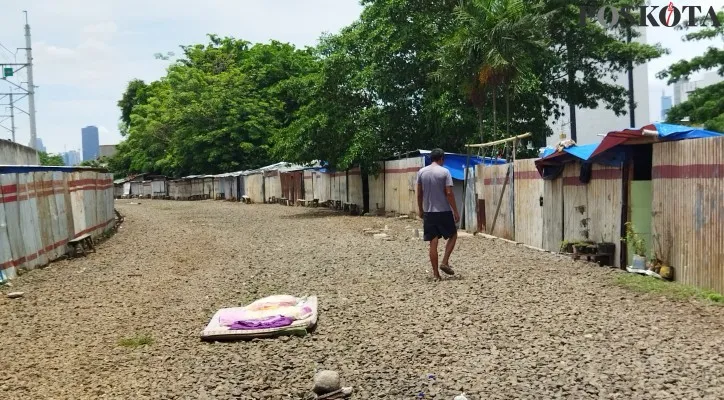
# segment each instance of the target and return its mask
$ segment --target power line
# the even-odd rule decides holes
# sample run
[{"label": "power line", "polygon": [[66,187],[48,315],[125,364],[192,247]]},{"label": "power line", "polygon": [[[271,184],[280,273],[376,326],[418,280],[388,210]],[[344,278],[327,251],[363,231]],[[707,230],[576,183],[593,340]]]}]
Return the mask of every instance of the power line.
[{"label": "power line", "polygon": [[[15,142],[15,112],[16,110],[28,115],[30,124],[30,141],[29,146],[34,149],[36,148],[36,138],[35,101],[34,96],[36,87],[33,82],[33,62],[31,42],[30,27],[28,22],[27,11],[23,11],[25,14],[25,40],[26,44],[25,48],[20,48],[16,50],[26,50],[26,62],[17,63],[17,51],[14,53],[0,42],[0,47],[13,55],[14,61],[5,63],[0,62],[0,79],[6,82],[10,87],[10,93],[0,93],[0,98],[9,97],[9,102],[7,105],[10,111],[10,116],[11,124],[10,128],[0,125],[4,129],[10,131]],[[7,78],[17,76],[17,72],[26,72],[27,88],[23,87],[22,82],[18,84]],[[28,112],[16,106],[16,102],[26,97],[28,98]]]}]

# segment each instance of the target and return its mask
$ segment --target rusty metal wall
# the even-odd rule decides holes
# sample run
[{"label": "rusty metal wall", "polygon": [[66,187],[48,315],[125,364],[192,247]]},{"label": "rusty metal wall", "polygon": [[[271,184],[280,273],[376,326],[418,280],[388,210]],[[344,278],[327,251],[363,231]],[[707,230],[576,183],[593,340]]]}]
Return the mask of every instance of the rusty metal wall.
[{"label": "rusty metal wall", "polygon": [[[483,194],[485,200],[486,228],[486,232],[492,235],[511,240],[514,238],[513,223],[513,204],[512,176],[508,176],[506,185],[506,175],[510,164],[492,165],[482,167],[484,187]],[[500,207],[493,231],[493,221],[496,217],[496,212],[499,203]]]},{"label": "rusty metal wall", "polygon": [[303,171],[293,171],[289,172],[282,172],[279,177],[280,181],[282,196],[293,202],[303,198],[302,183],[303,185]]},{"label": "rusty metal wall", "polygon": [[50,170],[34,171],[29,169],[28,172],[0,173],[0,281],[13,278],[20,271],[28,270],[44,265],[68,252],[67,241],[85,234],[89,234],[95,237],[106,231],[115,220],[113,209],[113,184],[110,174],[89,171],[77,172],[58,170]]},{"label": "rusty metal wall", "polygon": [[657,256],[674,267],[676,279],[683,283],[724,292],[724,190],[724,138],[720,137],[653,144],[653,176],[652,183],[653,199],[652,214],[653,250]]},{"label": "rusty metal wall", "polygon": [[544,194],[544,182],[537,170],[535,166],[535,159],[525,159],[514,161],[514,186],[515,222],[515,233],[514,237],[516,241],[539,248],[543,248],[543,208],[541,204],[541,198]]}]

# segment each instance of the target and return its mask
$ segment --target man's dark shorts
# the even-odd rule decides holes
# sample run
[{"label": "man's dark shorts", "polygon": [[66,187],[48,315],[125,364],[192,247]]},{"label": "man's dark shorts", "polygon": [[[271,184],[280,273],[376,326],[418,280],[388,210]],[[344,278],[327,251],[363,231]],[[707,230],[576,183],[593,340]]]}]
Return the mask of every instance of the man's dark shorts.
[{"label": "man's dark shorts", "polygon": [[424,232],[423,237],[424,241],[430,241],[436,238],[441,238],[448,239],[457,233],[457,229],[452,211],[447,212],[425,212],[423,218],[423,230]]}]

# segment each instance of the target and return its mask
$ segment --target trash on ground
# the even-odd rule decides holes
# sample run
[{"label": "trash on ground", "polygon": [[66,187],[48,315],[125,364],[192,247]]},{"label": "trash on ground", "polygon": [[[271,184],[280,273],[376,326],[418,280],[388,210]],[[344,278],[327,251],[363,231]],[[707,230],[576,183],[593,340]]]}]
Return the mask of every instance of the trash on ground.
[{"label": "trash on ground", "polygon": [[25,292],[12,292],[7,294],[7,297],[11,299],[15,299],[23,297],[24,293]]},{"label": "trash on ground", "polygon": [[302,297],[297,297],[286,295],[275,295],[260,299],[246,306],[220,309],[213,316],[201,335],[202,339],[208,341],[216,341],[240,339],[249,339],[293,335],[304,336],[315,328],[317,321],[318,300],[316,296]]},{"label": "trash on ground", "polygon": [[640,269],[629,266],[627,266],[626,269],[627,272],[641,275],[650,276],[659,279],[664,280],[664,278],[660,275],[653,271],[644,269]]}]

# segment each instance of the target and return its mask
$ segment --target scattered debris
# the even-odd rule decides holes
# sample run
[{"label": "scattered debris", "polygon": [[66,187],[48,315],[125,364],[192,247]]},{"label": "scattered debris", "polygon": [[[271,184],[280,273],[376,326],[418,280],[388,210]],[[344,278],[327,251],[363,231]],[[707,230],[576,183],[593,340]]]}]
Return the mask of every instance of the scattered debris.
[{"label": "scattered debris", "polygon": [[390,241],[394,240],[393,237],[392,237],[385,233],[378,233],[373,235],[374,238],[377,239],[388,241]]},{"label": "scattered debris", "polygon": [[464,393],[459,394],[461,395],[455,396],[453,400],[468,400],[468,399]]},{"label": "scattered debris", "polygon": [[11,299],[15,299],[20,298],[24,296],[24,292],[12,292],[7,294],[7,297]]},{"label": "scattered debris", "polygon": [[663,280],[664,279],[662,276],[651,270],[640,269],[629,266],[627,266],[626,269],[627,272],[642,275],[648,276]]}]

